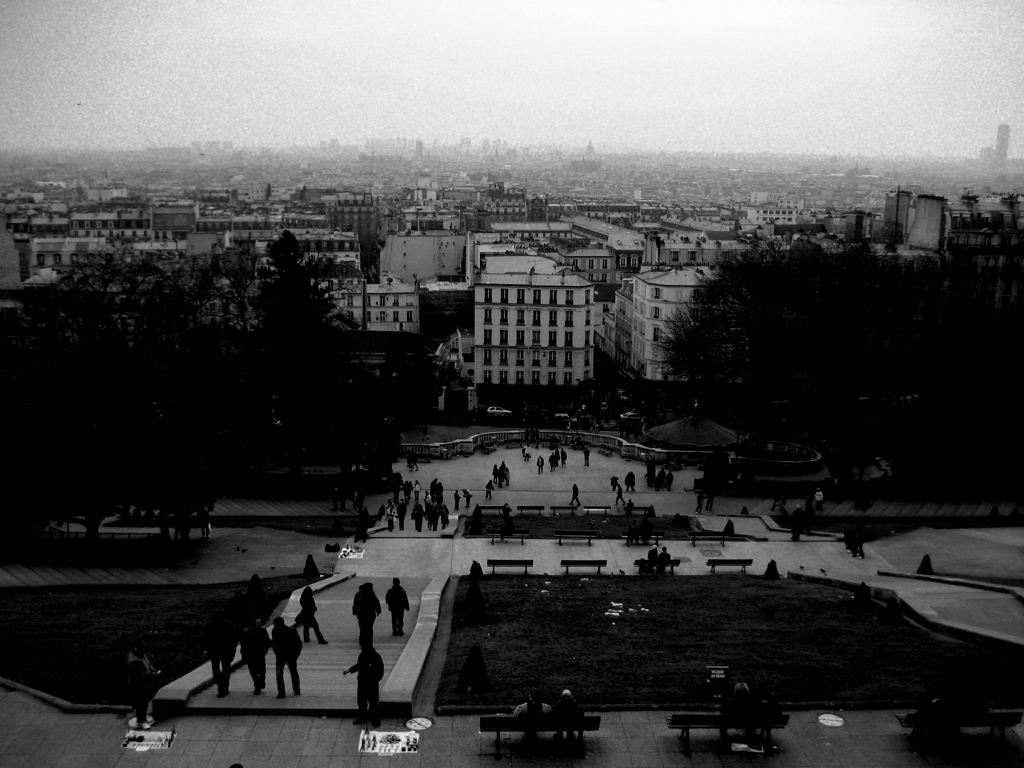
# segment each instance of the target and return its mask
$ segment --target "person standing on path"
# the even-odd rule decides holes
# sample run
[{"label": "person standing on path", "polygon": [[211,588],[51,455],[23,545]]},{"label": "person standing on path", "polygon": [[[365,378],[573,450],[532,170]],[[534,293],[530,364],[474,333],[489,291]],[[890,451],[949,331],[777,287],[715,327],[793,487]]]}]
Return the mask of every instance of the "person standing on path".
[{"label": "person standing on path", "polygon": [[366,582],[361,584],[353,601],[352,613],[357,617],[359,628],[359,641],[361,646],[372,646],[373,624],[381,612],[381,606],[379,600],[374,592],[372,583]]},{"label": "person standing on path", "polygon": [[322,634],[315,616],[317,609],[311,587],[307,586],[301,593],[299,602],[301,609],[295,620],[295,626],[302,624],[303,628],[304,642],[310,642],[310,630],[313,630],[317,638],[319,644],[328,644]]},{"label": "person standing on path", "polygon": [[420,498],[420,494],[421,488],[418,479],[413,486],[414,502],[419,502]]},{"label": "person standing on path", "polygon": [[468,489],[464,489],[462,493],[463,493],[463,498],[465,502],[465,507],[467,510],[470,508],[470,504],[472,497]]},{"label": "person standing on path", "polygon": [[559,456],[560,460],[560,464],[563,468],[566,466],[567,458],[567,454],[563,447],[560,451]]},{"label": "person standing on path", "polygon": [[155,668],[146,650],[145,641],[140,639],[131,644],[127,660],[128,679],[132,702],[136,716],[128,721],[129,728],[137,728],[143,730],[149,730],[155,719],[147,714],[150,700],[153,690],[153,682],[159,673]]},{"label": "person standing on path", "polygon": [[240,648],[243,662],[246,664],[254,685],[254,695],[260,695],[262,690],[266,687],[266,655],[271,646],[271,641],[268,633],[257,617],[252,624],[243,631],[240,643]]},{"label": "person standing on path", "polygon": [[356,663],[342,674],[357,673],[357,705],[360,713],[354,724],[365,724],[369,719],[374,727],[380,727],[379,707],[379,684],[384,674],[383,660],[375,650],[372,644],[368,643],[363,645]]},{"label": "person standing on path", "polygon": [[536,462],[538,469],[538,474],[542,474],[544,470],[544,460],[543,456],[539,455]]},{"label": "person standing on path", "polygon": [[704,495],[703,491],[699,491],[697,497],[697,503],[696,507],[695,514],[700,514],[703,510]]},{"label": "person standing on path", "polygon": [[457,512],[460,508],[461,494],[457,489],[454,493],[454,508]]},{"label": "person standing on path", "polygon": [[218,698],[228,695],[231,666],[237,646],[238,634],[236,626],[227,620],[223,612],[218,611],[214,615],[212,620],[205,626],[203,636],[204,647],[209,654],[212,668],[213,677],[218,689]]},{"label": "person standing on path", "polygon": [[393,578],[393,585],[386,594],[385,598],[385,602],[388,607],[391,614],[392,632],[393,636],[404,636],[404,613],[410,609],[407,595],[404,589],[400,584],[400,578]]},{"label": "person standing on path", "polygon": [[672,485],[674,481],[674,476],[671,470],[669,470],[665,477],[666,491],[672,491]]},{"label": "person standing on path", "polygon": [[569,505],[580,505],[579,492],[578,485],[574,483],[572,487],[572,498]]},{"label": "person standing on path", "polygon": [[405,521],[408,509],[406,501],[401,501],[398,503],[397,510],[398,522],[400,531],[405,531]]},{"label": "person standing on path", "polygon": [[584,459],[584,466],[589,467],[590,450],[589,447],[584,447],[583,453]]},{"label": "person standing on path", "polygon": [[275,654],[276,670],[277,698],[285,698],[284,677],[285,666],[289,669],[292,687],[294,695],[300,695],[300,680],[297,668],[297,660],[302,650],[303,645],[298,633],[295,629],[286,625],[283,617],[279,616],[273,620],[273,629],[271,635],[271,643]]},{"label": "person standing on path", "polygon": [[706,511],[712,511],[714,499],[715,499],[716,492],[713,486],[708,489],[707,496],[707,500]]}]

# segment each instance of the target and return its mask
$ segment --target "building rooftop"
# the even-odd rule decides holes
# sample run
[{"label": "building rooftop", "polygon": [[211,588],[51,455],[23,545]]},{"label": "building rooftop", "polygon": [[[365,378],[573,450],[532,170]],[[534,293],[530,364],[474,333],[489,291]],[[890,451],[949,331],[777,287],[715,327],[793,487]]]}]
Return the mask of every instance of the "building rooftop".
[{"label": "building rooftop", "polygon": [[649,284],[654,284],[660,286],[690,287],[699,285],[706,277],[710,276],[710,270],[697,267],[666,270],[653,270],[637,274],[634,278]]},{"label": "building rooftop", "polygon": [[549,288],[559,287],[576,288],[592,287],[590,282],[575,274],[560,273],[556,274],[542,274],[504,273],[494,274],[484,273],[477,278],[477,283],[483,285],[519,285]]}]

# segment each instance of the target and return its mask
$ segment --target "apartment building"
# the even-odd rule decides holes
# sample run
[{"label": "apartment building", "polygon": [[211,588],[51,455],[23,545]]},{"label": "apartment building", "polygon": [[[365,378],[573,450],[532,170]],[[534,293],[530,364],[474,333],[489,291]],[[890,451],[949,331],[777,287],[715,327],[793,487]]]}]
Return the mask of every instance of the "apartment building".
[{"label": "apartment building", "polygon": [[380,284],[366,284],[366,330],[375,331],[399,331],[413,333],[420,333],[420,309],[418,287],[415,283],[406,283],[385,274]]}]

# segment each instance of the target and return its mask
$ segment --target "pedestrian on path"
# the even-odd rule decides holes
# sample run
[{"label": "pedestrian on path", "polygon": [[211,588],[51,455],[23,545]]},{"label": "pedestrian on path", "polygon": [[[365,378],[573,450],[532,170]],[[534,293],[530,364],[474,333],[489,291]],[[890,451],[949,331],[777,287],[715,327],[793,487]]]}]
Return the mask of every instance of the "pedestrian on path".
[{"label": "pedestrian on path", "polygon": [[393,503],[389,502],[385,511],[385,518],[389,532],[393,532],[395,527],[395,522],[397,518],[397,511]]},{"label": "pedestrian on path", "polygon": [[697,503],[696,507],[695,514],[700,514],[703,510],[703,505],[705,496],[703,491],[699,491],[697,497]]},{"label": "pedestrian on path", "polygon": [[454,493],[454,508],[456,512],[460,509],[460,505],[461,495],[457,489]]},{"label": "pedestrian on path", "polygon": [[567,454],[563,447],[563,449],[561,449],[559,454],[560,458],[560,463],[562,467],[566,467]]},{"label": "pedestrian on path", "polygon": [[707,497],[706,511],[712,511],[714,501],[716,493],[714,487],[708,488]]},{"label": "pedestrian on path", "polygon": [[580,505],[581,503],[579,497],[579,490],[578,485],[574,483],[572,487],[572,498],[569,505]]},{"label": "pedestrian on path", "polygon": [[472,497],[468,489],[464,489],[462,493],[463,493],[463,497],[465,502],[465,507],[467,510],[470,508],[470,504]]},{"label": "pedestrian on path", "polygon": [[814,497],[816,508],[818,512],[823,512],[823,505],[824,495],[820,487],[815,490]]},{"label": "pedestrian on path", "polygon": [[147,652],[145,641],[140,639],[131,644],[127,659],[128,683],[136,716],[128,721],[129,728],[137,728],[143,730],[149,730],[155,719],[147,714],[154,687],[153,684],[159,673],[155,668]]},{"label": "pedestrian on path", "polygon": [[666,491],[672,491],[672,485],[674,481],[674,476],[671,470],[669,470],[665,477]]},{"label": "pedestrian on path", "polygon": [[374,592],[372,583],[366,582],[361,584],[353,601],[352,613],[357,617],[359,628],[359,641],[361,646],[372,645],[373,624],[376,618],[381,612],[381,606],[379,600]]},{"label": "pedestrian on path", "polygon": [[623,495],[623,487],[617,483],[615,487],[616,492],[616,496],[615,503],[617,505],[624,502]]},{"label": "pedestrian on path", "polygon": [[273,620],[273,629],[271,635],[271,643],[275,654],[276,670],[277,698],[285,698],[284,677],[284,670],[286,666],[289,670],[293,692],[296,696],[300,695],[300,681],[297,669],[297,660],[302,650],[303,645],[298,633],[295,629],[286,625],[283,617],[279,616]]},{"label": "pedestrian on path", "polygon": [[226,619],[223,612],[218,611],[214,615],[212,620],[205,626],[203,636],[204,647],[209,653],[214,681],[217,685],[219,698],[228,695],[231,665],[237,648],[238,634],[237,627]]},{"label": "pedestrian on path", "polygon": [[407,595],[400,583],[400,578],[393,578],[393,585],[386,594],[385,598],[385,602],[388,607],[391,614],[392,630],[392,636],[400,636],[404,635],[404,613],[410,609]]},{"label": "pedestrian on path", "polygon": [[583,451],[584,461],[584,466],[589,467],[590,450],[589,447],[585,447]]},{"label": "pedestrian on path", "polygon": [[375,650],[372,644],[363,644],[356,664],[346,670],[343,674],[357,673],[357,703],[359,714],[354,724],[364,724],[369,720],[375,728],[380,726],[379,705],[379,684],[384,674],[383,660]]},{"label": "pedestrian on path", "polygon": [[407,505],[406,501],[399,501],[397,508],[397,513],[399,528],[400,532],[405,530],[405,521],[407,514]]},{"label": "pedestrian on path", "polygon": [[485,487],[485,499],[492,499],[492,492],[494,488],[493,481],[488,481]]},{"label": "pedestrian on path", "polygon": [[262,625],[257,617],[242,633],[240,644],[242,660],[246,664],[254,686],[254,695],[260,695],[262,690],[266,687],[266,655],[271,646],[271,641],[266,629]]},{"label": "pedestrian on path", "polygon": [[536,462],[538,469],[538,474],[542,474],[544,470],[544,460],[543,456],[539,455]]},{"label": "pedestrian on path", "polygon": [[413,493],[415,502],[420,502],[420,494],[421,488],[418,479],[413,486]]},{"label": "pedestrian on path", "polygon": [[295,620],[295,626],[302,625],[303,627],[304,642],[310,642],[310,630],[313,630],[317,638],[319,644],[328,644],[322,634],[315,616],[317,609],[311,587],[307,586],[301,593],[299,602],[301,609]]}]

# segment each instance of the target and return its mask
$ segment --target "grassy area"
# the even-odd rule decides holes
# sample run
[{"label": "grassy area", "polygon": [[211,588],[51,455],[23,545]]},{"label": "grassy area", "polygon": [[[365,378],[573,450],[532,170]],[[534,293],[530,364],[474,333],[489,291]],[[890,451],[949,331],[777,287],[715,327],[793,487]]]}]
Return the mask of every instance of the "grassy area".
[{"label": "grassy area", "polygon": [[[248,581],[206,585],[187,585],[10,589],[1,591],[0,606],[0,675],[76,703],[129,703],[125,659],[130,641],[141,636],[148,640],[153,661],[162,672],[158,684],[166,684],[201,664],[206,658],[201,644],[202,628],[216,610],[228,610],[236,591],[247,592]],[[297,575],[264,579],[265,600],[262,613],[265,617],[294,590],[308,584],[310,579]]]},{"label": "grassy area", "polygon": [[[724,575],[651,579],[509,576],[486,577],[480,582],[487,611],[486,624],[467,626],[465,600],[469,579],[459,579],[451,637],[437,698],[437,705],[465,703],[504,707],[524,701],[529,690],[539,688],[550,701],[566,686],[584,703],[650,707],[708,700],[704,682],[707,665],[728,665],[730,681],[741,677],[759,691],[770,691],[781,701],[848,701],[911,700],[940,686],[998,702],[1019,704],[1024,698],[1018,682],[1024,678],[1024,661],[926,632],[909,625],[892,626],[879,621],[879,611],[856,609],[849,593],[813,584]],[[480,645],[494,691],[462,697],[456,692],[459,674],[472,645]],[[605,615],[612,602],[622,603],[624,612],[618,618]]]},{"label": "grassy area", "polygon": [[[598,538],[619,539],[633,520],[640,522],[644,519],[638,514],[628,517],[620,515],[607,517],[582,514],[553,516],[549,515],[539,516],[527,513],[521,516],[515,511],[512,516],[515,527],[529,530],[532,537],[554,536],[554,530],[573,529],[592,529]],[[653,518],[653,530],[663,538],[685,539],[690,529],[673,527],[671,517]],[[484,529],[501,527],[501,516],[488,514],[483,517]],[[464,524],[464,536],[469,524],[468,518]],[[717,528],[724,526],[723,521]]]}]

